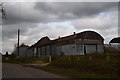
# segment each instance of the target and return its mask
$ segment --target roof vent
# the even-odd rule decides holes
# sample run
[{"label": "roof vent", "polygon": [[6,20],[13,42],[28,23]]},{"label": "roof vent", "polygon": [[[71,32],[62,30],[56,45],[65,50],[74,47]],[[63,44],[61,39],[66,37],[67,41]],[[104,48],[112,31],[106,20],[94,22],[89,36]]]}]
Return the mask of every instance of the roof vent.
[{"label": "roof vent", "polygon": [[60,35],[58,38],[60,39]]}]

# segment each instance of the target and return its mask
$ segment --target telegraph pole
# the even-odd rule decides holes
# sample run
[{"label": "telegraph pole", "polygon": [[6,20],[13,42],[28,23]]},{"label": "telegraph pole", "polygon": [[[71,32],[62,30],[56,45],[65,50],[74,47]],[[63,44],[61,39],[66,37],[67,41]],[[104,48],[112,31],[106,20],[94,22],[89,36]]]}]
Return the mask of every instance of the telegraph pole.
[{"label": "telegraph pole", "polygon": [[17,58],[19,58],[19,41],[20,29],[18,29],[18,51]]}]

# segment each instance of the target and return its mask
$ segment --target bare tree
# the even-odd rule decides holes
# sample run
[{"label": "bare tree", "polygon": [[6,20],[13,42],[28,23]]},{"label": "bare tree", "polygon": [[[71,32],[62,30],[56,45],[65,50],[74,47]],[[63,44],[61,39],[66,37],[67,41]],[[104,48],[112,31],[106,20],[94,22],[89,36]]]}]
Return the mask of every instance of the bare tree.
[{"label": "bare tree", "polygon": [[3,4],[4,3],[0,2],[0,14],[1,18],[5,18],[3,19],[7,18],[5,16],[5,10],[3,6]]}]

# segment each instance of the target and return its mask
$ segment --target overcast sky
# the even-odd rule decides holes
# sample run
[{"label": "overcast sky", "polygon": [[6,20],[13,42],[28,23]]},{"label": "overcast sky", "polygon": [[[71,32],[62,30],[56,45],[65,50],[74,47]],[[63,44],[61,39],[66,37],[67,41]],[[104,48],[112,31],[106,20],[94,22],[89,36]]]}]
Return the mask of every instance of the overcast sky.
[{"label": "overcast sky", "polygon": [[20,29],[20,43],[24,43],[28,45],[31,45],[38,41],[41,38],[45,36],[48,36],[51,40],[54,39],[58,38],[58,36],[65,36],[73,34],[73,32],[74,32],[78,33],[83,31],[90,30],[95,31],[102,35],[105,40],[104,44],[105,43],[109,43],[109,41],[113,38],[118,36],[118,3],[116,2],[7,2],[3,4],[6,11],[6,18],[7,19],[3,20],[2,31],[2,37],[3,45],[2,52],[5,53],[6,51],[11,52],[13,51],[14,46],[17,42],[17,29]]}]

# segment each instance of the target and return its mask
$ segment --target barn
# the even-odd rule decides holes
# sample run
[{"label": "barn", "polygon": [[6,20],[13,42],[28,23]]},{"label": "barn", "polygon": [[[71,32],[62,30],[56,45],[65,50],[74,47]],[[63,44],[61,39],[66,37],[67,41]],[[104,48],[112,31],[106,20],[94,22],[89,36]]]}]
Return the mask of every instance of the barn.
[{"label": "barn", "polygon": [[27,50],[29,46],[24,44],[21,44],[19,47],[19,57],[26,57],[27,55],[26,56]]},{"label": "barn", "polygon": [[[45,51],[47,50],[44,50],[45,43],[50,41],[50,39],[46,36],[47,37],[42,37],[39,41],[28,48],[28,51],[27,56],[38,56],[36,57],[46,55]],[[39,47],[40,47],[42,52],[40,54],[40,50]],[[48,44],[47,43],[47,45],[48,45]],[[43,46],[42,47],[42,45],[43,45]]]},{"label": "barn", "polygon": [[20,57],[26,57],[27,55],[27,51],[29,47],[28,45],[22,44],[19,46],[19,56],[18,53],[18,47],[16,47],[14,52],[16,52],[14,53]]},{"label": "barn", "polygon": [[109,41],[110,47],[117,49],[116,50],[120,52],[120,37],[115,37],[117,38],[113,38],[110,42]]},{"label": "barn", "polygon": [[27,57],[29,57],[36,56],[35,49],[36,49],[35,44],[31,45],[27,50]]},{"label": "barn", "polygon": [[75,34],[77,33],[75,33],[72,35],[65,37],[63,37],[58,40],[57,47],[57,53],[61,53],[65,55],[82,55],[92,53],[97,53],[95,52],[99,53],[103,53],[104,52],[103,43],[104,45],[104,40],[102,36],[96,32],[92,31],[85,31],[83,32]]},{"label": "barn", "polygon": [[117,38],[113,38],[109,43],[120,43],[120,37],[115,37]]},{"label": "barn", "polygon": [[31,46],[30,49],[34,49],[32,50],[33,52],[31,53],[37,54],[35,55],[39,57],[42,56],[50,56],[65,55],[82,55],[94,53],[103,53],[104,51],[104,39],[101,35],[94,31],[86,31],[79,33],[75,33],[75,32],[71,35],[63,37],[60,37],[56,39],[52,40],[51,40],[47,37],[45,37],[41,38],[38,42]]}]

